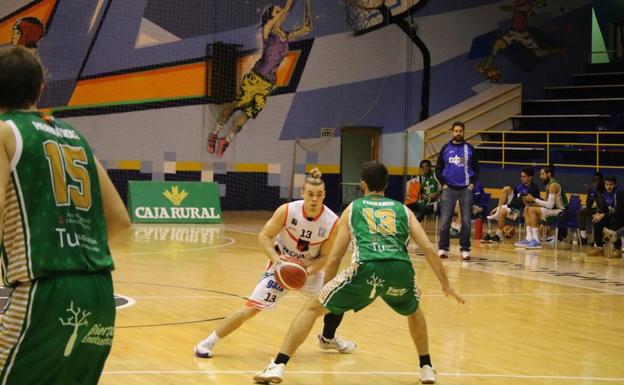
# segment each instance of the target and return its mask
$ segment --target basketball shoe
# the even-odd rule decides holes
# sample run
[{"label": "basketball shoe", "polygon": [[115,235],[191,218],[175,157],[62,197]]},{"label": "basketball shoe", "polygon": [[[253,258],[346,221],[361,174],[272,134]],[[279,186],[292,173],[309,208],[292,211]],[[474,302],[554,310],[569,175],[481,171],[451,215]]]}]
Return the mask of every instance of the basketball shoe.
[{"label": "basketball shoe", "polygon": [[354,342],[340,339],[336,337],[333,339],[329,340],[325,338],[321,335],[318,335],[318,345],[321,349],[325,350],[329,350],[333,349],[338,351],[340,353],[347,354],[351,353],[355,350],[357,345]]},{"label": "basketball shoe", "polygon": [[421,383],[426,384],[434,384],[435,382],[435,370],[432,366],[426,365],[424,365],[424,366],[420,368],[420,371]]},{"label": "basketball shoe", "polygon": [[217,133],[210,133],[208,139],[207,145],[207,149],[208,153],[212,153],[211,154],[215,152],[217,137]]},{"label": "basketball shoe", "polygon": [[195,355],[198,357],[203,358],[211,358],[213,354],[212,353],[212,349],[214,345],[212,343],[208,342],[208,339],[204,339],[198,343],[197,344],[194,348]]},{"label": "basketball shoe", "polygon": [[285,364],[275,364],[272,359],[270,363],[263,371],[253,376],[254,382],[264,384],[269,384],[273,383],[278,384],[283,381],[283,376],[285,368]]},{"label": "basketball shoe", "polygon": [[229,142],[225,139],[219,139],[218,142],[217,156],[218,158],[222,158],[223,155],[228,146],[229,146]]}]

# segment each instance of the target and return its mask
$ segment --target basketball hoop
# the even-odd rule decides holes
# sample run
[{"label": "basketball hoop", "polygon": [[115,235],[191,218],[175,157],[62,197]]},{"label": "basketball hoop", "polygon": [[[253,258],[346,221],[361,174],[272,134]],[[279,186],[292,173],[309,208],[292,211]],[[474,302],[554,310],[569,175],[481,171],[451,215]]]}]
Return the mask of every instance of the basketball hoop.
[{"label": "basketball hoop", "polygon": [[383,11],[385,0],[344,0],[344,3],[347,10],[347,20],[356,33],[366,29],[371,26],[384,22],[384,16],[382,12]]}]

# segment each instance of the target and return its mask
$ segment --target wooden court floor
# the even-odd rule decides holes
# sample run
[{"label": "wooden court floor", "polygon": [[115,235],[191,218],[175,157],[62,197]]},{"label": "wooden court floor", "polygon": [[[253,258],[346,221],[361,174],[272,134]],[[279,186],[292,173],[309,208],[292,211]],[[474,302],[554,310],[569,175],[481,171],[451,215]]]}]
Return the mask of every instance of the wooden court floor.
[{"label": "wooden court floor", "polygon": [[[428,321],[431,355],[438,372],[438,384],[527,384],[624,384],[624,265],[622,260],[590,257],[567,245],[555,251],[549,246],[540,251],[515,250],[509,240],[507,245],[473,246],[473,261],[462,262],[456,257],[444,262],[454,287],[469,301],[463,307],[444,297],[434,276],[421,255],[412,254],[423,296],[422,305]],[[135,304],[118,310],[115,340],[100,385],[138,385],[245,384],[252,383],[251,376],[262,369],[277,352],[289,324],[304,301],[296,294],[290,293],[275,310],[261,313],[229,337],[220,341],[211,359],[195,358],[192,349],[195,343],[209,334],[223,317],[244,304],[244,297],[250,294],[266,262],[256,243],[256,234],[271,213],[226,213],[223,225],[133,225],[127,237],[113,247],[117,270],[114,275],[116,293],[131,299]],[[323,322],[318,321],[308,339],[287,367],[284,384],[419,384],[417,355],[409,337],[406,321],[379,301],[359,313],[347,313],[337,334],[357,342],[359,348],[351,356],[320,351],[314,342]],[[432,222],[429,231],[433,240]]]}]

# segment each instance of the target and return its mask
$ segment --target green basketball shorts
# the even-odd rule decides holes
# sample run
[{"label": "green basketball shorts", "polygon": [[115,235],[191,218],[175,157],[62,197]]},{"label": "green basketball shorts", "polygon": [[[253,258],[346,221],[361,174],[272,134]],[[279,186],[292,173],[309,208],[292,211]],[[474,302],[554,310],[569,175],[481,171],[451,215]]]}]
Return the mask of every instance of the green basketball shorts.
[{"label": "green basketball shorts", "polygon": [[398,260],[385,260],[380,261],[356,263],[341,272],[324,286],[319,296],[319,301],[332,313],[339,314],[351,310],[358,311],[369,305],[379,296],[395,311],[402,315],[409,315],[415,312],[419,305],[419,300],[417,286],[415,280],[415,273],[411,262]]},{"label": "green basketball shorts", "polygon": [[34,385],[39,384],[78,385],[96,385],[111,347],[114,332],[115,306],[111,276],[109,271],[89,274],[67,274],[42,279],[18,285],[13,291],[8,299],[0,325],[0,385]]}]

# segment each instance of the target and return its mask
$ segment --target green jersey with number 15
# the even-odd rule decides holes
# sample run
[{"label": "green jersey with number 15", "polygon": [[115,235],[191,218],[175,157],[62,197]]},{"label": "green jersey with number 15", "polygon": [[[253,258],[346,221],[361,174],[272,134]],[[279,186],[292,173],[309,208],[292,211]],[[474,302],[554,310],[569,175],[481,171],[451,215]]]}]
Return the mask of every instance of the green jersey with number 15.
[{"label": "green jersey with number 15", "polygon": [[113,269],[113,263],[107,241],[107,233],[96,166],[90,147],[81,135],[69,124],[47,117],[36,111],[10,111],[0,116],[13,130],[16,144],[15,153],[11,161],[10,178],[6,193],[2,247],[2,277],[5,285],[11,285],[61,273],[84,272],[93,272]]},{"label": "green jersey with number 15", "polygon": [[353,257],[356,262],[378,261],[385,260],[401,260],[410,261],[407,251],[407,245],[409,238],[409,218],[405,206],[399,202],[380,195],[370,194],[362,198],[357,199],[352,203],[350,217],[350,230],[354,245],[354,253]]}]

